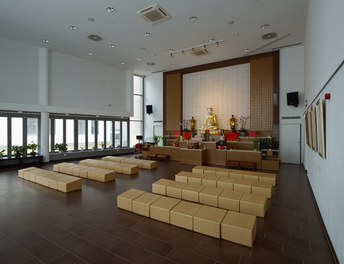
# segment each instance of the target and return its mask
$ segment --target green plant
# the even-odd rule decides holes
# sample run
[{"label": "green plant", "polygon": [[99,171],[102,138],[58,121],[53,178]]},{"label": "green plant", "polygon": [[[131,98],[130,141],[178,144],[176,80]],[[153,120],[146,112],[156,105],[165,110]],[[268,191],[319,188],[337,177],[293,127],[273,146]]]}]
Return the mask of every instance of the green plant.
[{"label": "green plant", "polygon": [[0,151],[0,159],[2,159],[4,155],[5,149],[4,149]]},{"label": "green plant", "polygon": [[154,135],[153,137],[153,141],[155,145],[158,145],[159,142],[161,138],[162,137]]},{"label": "green plant", "polygon": [[36,151],[39,146],[39,145],[35,143],[32,141],[31,142],[31,143],[27,145],[27,149],[32,151],[30,153],[31,155],[35,155],[37,154]]},{"label": "green plant", "polygon": [[24,153],[26,149],[24,146],[13,145],[11,148],[11,151],[14,153],[15,157],[19,157],[24,154]]},{"label": "green plant", "polygon": [[272,149],[272,138],[261,138],[260,141],[260,149]]},{"label": "green plant", "polygon": [[56,143],[54,147],[54,150],[57,150],[61,152],[66,152],[68,148],[68,145],[65,143]]}]

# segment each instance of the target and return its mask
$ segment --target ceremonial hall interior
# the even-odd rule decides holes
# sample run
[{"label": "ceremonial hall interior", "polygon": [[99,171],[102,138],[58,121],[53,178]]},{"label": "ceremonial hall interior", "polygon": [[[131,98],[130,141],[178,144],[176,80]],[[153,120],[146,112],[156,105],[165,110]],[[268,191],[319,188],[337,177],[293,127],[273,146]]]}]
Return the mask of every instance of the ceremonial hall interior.
[{"label": "ceremonial hall interior", "polygon": [[320,0],[170,1],[165,0],[97,1],[86,0],[80,1],[11,0],[0,2],[0,263],[24,263],[247,263],[344,263],[344,249],[343,170],[342,109],[344,77],[344,37],[339,27],[343,22],[344,1],[338,0],[325,2]]}]

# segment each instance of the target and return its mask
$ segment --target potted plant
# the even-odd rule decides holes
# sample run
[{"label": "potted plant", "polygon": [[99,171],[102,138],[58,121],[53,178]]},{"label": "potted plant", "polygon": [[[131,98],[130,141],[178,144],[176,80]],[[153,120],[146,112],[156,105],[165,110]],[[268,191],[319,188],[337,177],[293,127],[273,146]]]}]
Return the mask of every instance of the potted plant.
[{"label": "potted plant", "polygon": [[27,145],[27,149],[31,151],[30,154],[31,156],[35,156],[37,153],[36,151],[39,146],[39,145],[35,143],[32,141],[31,143]]},{"label": "potted plant", "polygon": [[54,150],[58,150],[60,152],[66,152],[68,148],[68,145],[65,143],[56,143],[54,147]]},{"label": "potted plant", "polygon": [[241,116],[239,121],[240,125],[240,130],[239,128],[240,136],[242,137],[246,137],[247,134],[246,123],[249,118],[249,116]]},{"label": "potted plant", "polygon": [[153,137],[153,141],[155,145],[158,145],[159,142],[161,137],[159,136],[154,135]]},{"label": "potted plant", "polygon": [[5,149],[4,149],[0,151],[0,159],[2,159],[4,155]]},{"label": "potted plant", "polygon": [[14,154],[15,157],[18,158],[23,155],[25,150],[26,150],[24,146],[20,146],[14,145],[11,147],[11,150]]}]

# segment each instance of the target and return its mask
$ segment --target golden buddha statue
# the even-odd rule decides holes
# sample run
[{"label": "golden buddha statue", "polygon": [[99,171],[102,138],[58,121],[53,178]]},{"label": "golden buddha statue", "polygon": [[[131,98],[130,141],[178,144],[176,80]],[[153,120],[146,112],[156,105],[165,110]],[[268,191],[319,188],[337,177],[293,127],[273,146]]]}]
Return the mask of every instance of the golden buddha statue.
[{"label": "golden buddha statue", "polygon": [[207,107],[208,114],[205,116],[204,121],[203,130],[209,130],[211,134],[211,132],[218,132],[218,128],[219,129],[217,125],[216,115],[213,112],[213,108],[210,106]]},{"label": "golden buddha statue", "polygon": [[234,116],[233,114],[229,121],[229,124],[232,131],[234,131],[236,127],[237,123],[237,120]]},{"label": "golden buddha statue", "polygon": [[196,125],[196,121],[192,115],[192,117],[190,121],[190,126],[191,130],[195,130]]}]

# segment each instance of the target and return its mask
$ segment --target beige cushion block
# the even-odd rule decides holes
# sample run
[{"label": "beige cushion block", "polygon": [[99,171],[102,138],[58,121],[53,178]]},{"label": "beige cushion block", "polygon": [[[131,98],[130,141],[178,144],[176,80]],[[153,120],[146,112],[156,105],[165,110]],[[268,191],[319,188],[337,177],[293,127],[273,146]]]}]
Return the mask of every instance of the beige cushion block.
[{"label": "beige cushion block", "polygon": [[134,189],[129,189],[129,190],[117,196],[117,207],[128,211],[132,211],[132,201],[141,195],[145,193],[145,192],[140,190]]},{"label": "beige cushion block", "polygon": [[149,193],[145,193],[136,198],[132,201],[132,211],[135,213],[148,217],[150,217],[150,205],[154,202],[162,197],[162,196],[155,194]]},{"label": "beige cushion block", "polygon": [[102,182],[105,182],[115,180],[116,174],[114,171],[105,169],[98,168],[95,170],[90,170],[88,173],[88,178],[94,180]]},{"label": "beige cushion block", "polygon": [[208,173],[203,175],[205,176],[202,179],[202,183],[201,183],[202,185],[216,187],[217,185],[217,180],[220,179],[220,176],[217,176],[214,174],[215,175],[209,174]]},{"label": "beige cushion block", "polygon": [[[72,175],[75,176],[82,177],[84,176],[80,176],[84,174],[84,171],[87,171],[87,168],[91,168],[93,167],[89,167],[80,165],[79,166],[73,167],[72,171]],[[86,177],[83,178],[87,178],[87,174],[86,172]]]},{"label": "beige cushion block", "polygon": [[198,184],[189,184],[183,188],[182,191],[182,199],[185,200],[193,202],[199,203],[199,192],[203,190],[206,187]]},{"label": "beige cushion block", "polygon": [[120,160],[120,163],[129,164],[134,164],[135,160],[135,159],[128,158],[124,158]]},{"label": "beige cushion block", "polygon": [[39,169],[35,168],[37,169],[26,171],[24,174],[24,179],[26,179],[33,182],[36,182],[36,175],[41,173],[45,171],[41,169]]},{"label": "beige cushion block", "polygon": [[137,165],[131,164],[124,164],[122,165],[126,165],[122,167],[122,173],[125,174],[130,175],[137,174],[139,171],[139,167]]},{"label": "beige cushion block", "polygon": [[64,164],[62,163],[57,163],[59,164],[54,164],[53,167],[53,171],[59,172],[59,171],[61,164]]},{"label": "beige cushion block", "polygon": [[204,169],[203,172],[204,174],[213,175],[215,176],[216,174],[216,172],[218,168],[212,167],[208,167]]},{"label": "beige cushion block", "polygon": [[88,178],[88,174],[90,171],[97,170],[98,168],[87,166],[80,166],[79,171],[79,177],[86,178]]},{"label": "beige cushion block", "polygon": [[201,207],[201,205],[185,201],[180,201],[170,212],[170,223],[173,225],[181,227],[189,230],[193,230],[193,217]]},{"label": "beige cushion block", "polygon": [[196,173],[203,174],[204,173],[204,169],[208,168],[206,167],[208,166],[195,166],[194,168],[193,166],[192,173]]},{"label": "beige cushion block", "polygon": [[186,185],[187,187],[188,183],[182,182],[173,182],[166,186],[166,195],[172,197],[174,197],[180,199],[182,198],[182,190]]},{"label": "beige cushion block", "polygon": [[36,183],[42,185],[49,187],[49,177],[48,179],[47,175],[36,175]]},{"label": "beige cushion block", "polygon": [[267,199],[265,196],[261,195],[246,193],[245,192],[240,201],[240,212],[248,214],[257,216],[264,217],[267,210]]},{"label": "beige cushion block", "polygon": [[80,160],[79,163],[80,165],[85,166],[87,165],[88,161],[88,159],[84,159],[86,160]]},{"label": "beige cushion block", "polygon": [[148,160],[141,160],[143,161],[142,166],[142,168],[147,169],[153,169],[157,168],[157,163],[156,161]]},{"label": "beige cushion block", "polygon": [[228,177],[230,176],[230,172],[231,170],[229,169],[219,168],[215,171],[216,175],[217,176],[224,177]]},{"label": "beige cushion block", "polygon": [[193,174],[190,172],[184,171],[180,171],[182,172],[178,172],[175,176],[175,181],[184,182],[188,182],[188,177]]},{"label": "beige cushion block", "polygon": [[230,190],[224,190],[218,197],[218,207],[221,208],[234,211],[240,211],[240,201],[244,193],[242,192]]},{"label": "beige cushion block", "polygon": [[152,203],[150,207],[150,218],[155,219],[166,223],[170,223],[170,211],[182,200],[169,197],[161,197],[161,198]]},{"label": "beige cushion block", "polygon": [[81,189],[82,183],[82,179],[71,176],[64,176],[60,175],[62,176],[58,179],[58,190],[64,192],[70,192],[72,191]]},{"label": "beige cushion block", "polygon": [[235,179],[233,178],[226,177],[222,177],[217,180],[217,187],[220,188],[231,190],[233,190],[234,186]]},{"label": "beige cushion block", "polygon": [[152,184],[152,192],[158,194],[162,195],[166,195],[166,188],[169,184],[174,182],[173,180],[165,179],[160,179]]},{"label": "beige cushion block", "polygon": [[200,184],[201,186],[202,182],[202,179],[205,175],[202,173],[194,173],[193,171],[192,176],[191,174],[188,178],[188,182],[194,184]]},{"label": "beige cushion block", "polygon": [[256,181],[257,182],[259,180],[257,172],[253,171],[244,171],[244,179],[247,180],[251,180],[252,182]]},{"label": "beige cushion block", "polygon": [[249,215],[236,212],[228,211],[221,224],[221,238],[232,242],[240,244],[245,246],[252,247],[256,234],[256,217]]},{"label": "beige cushion block", "polygon": [[272,194],[272,183],[268,182],[252,182],[252,187],[251,185],[252,190],[252,194],[257,194],[266,196],[267,198],[271,198]]},{"label": "beige cushion block", "polygon": [[197,212],[194,216],[193,221],[193,229],[196,233],[197,232],[217,238],[221,238],[221,234],[220,229],[221,223],[227,212],[227,210],[212,207],[203,205]]},{"label": "beige cushion block", "polygon": [[58,189],[58,182],[60,177],[65,177],[58,174],[52,173],[54,174],[51,174],[45,177],[49,178],[48,179],[48,187],[56,190]]},{"label": "beige cushion block", "polygon": [[205,186],[205,188],[200,191],[199,194],[199,203],[211,206],[217,207],[218,205],[218,197],[224,189],[220,188],[213,187],[209,186]]},{"label": "beige cushion block", "polygon": [[233,168],[230,172],[230,176],[229,177],[237,179],[244,179],[244,175],[243,171],[239,170],[234,170]]},{"label": "beige cushion block", "polygon": [[68,163],[63,163],[65,164],[61,164],[59,167],[59,172],[62,173],[72,175],[73,171],[73,168],[78,166],[79,165]]},{"label": "beige cushion block", "polygon": [[267,182],[272,184],[272,186],[275,186],[276,184],[276,174],[270,173],[260,173],[259,176],[259,181],[262,182]]},{"label": "beige cushion block", "polygon": [[143,168],[143,166],[144,160],[138,159],[134,159],[132,163],[133,164],[139,166],[139,168]]},{"label": "beige cushion block", "polygon": [[27,168],[18,170],[18,177],[23,178],[24,178],[24,173],[30,171],[31,170],[38,169],[35,167],[29,167]]},{"label": "beige cushion block", "polygon": [[234,183],[233,190],[244,192],[251,193],[251,189],[252,181],[248,180],[240,179],[236,179]]}]

